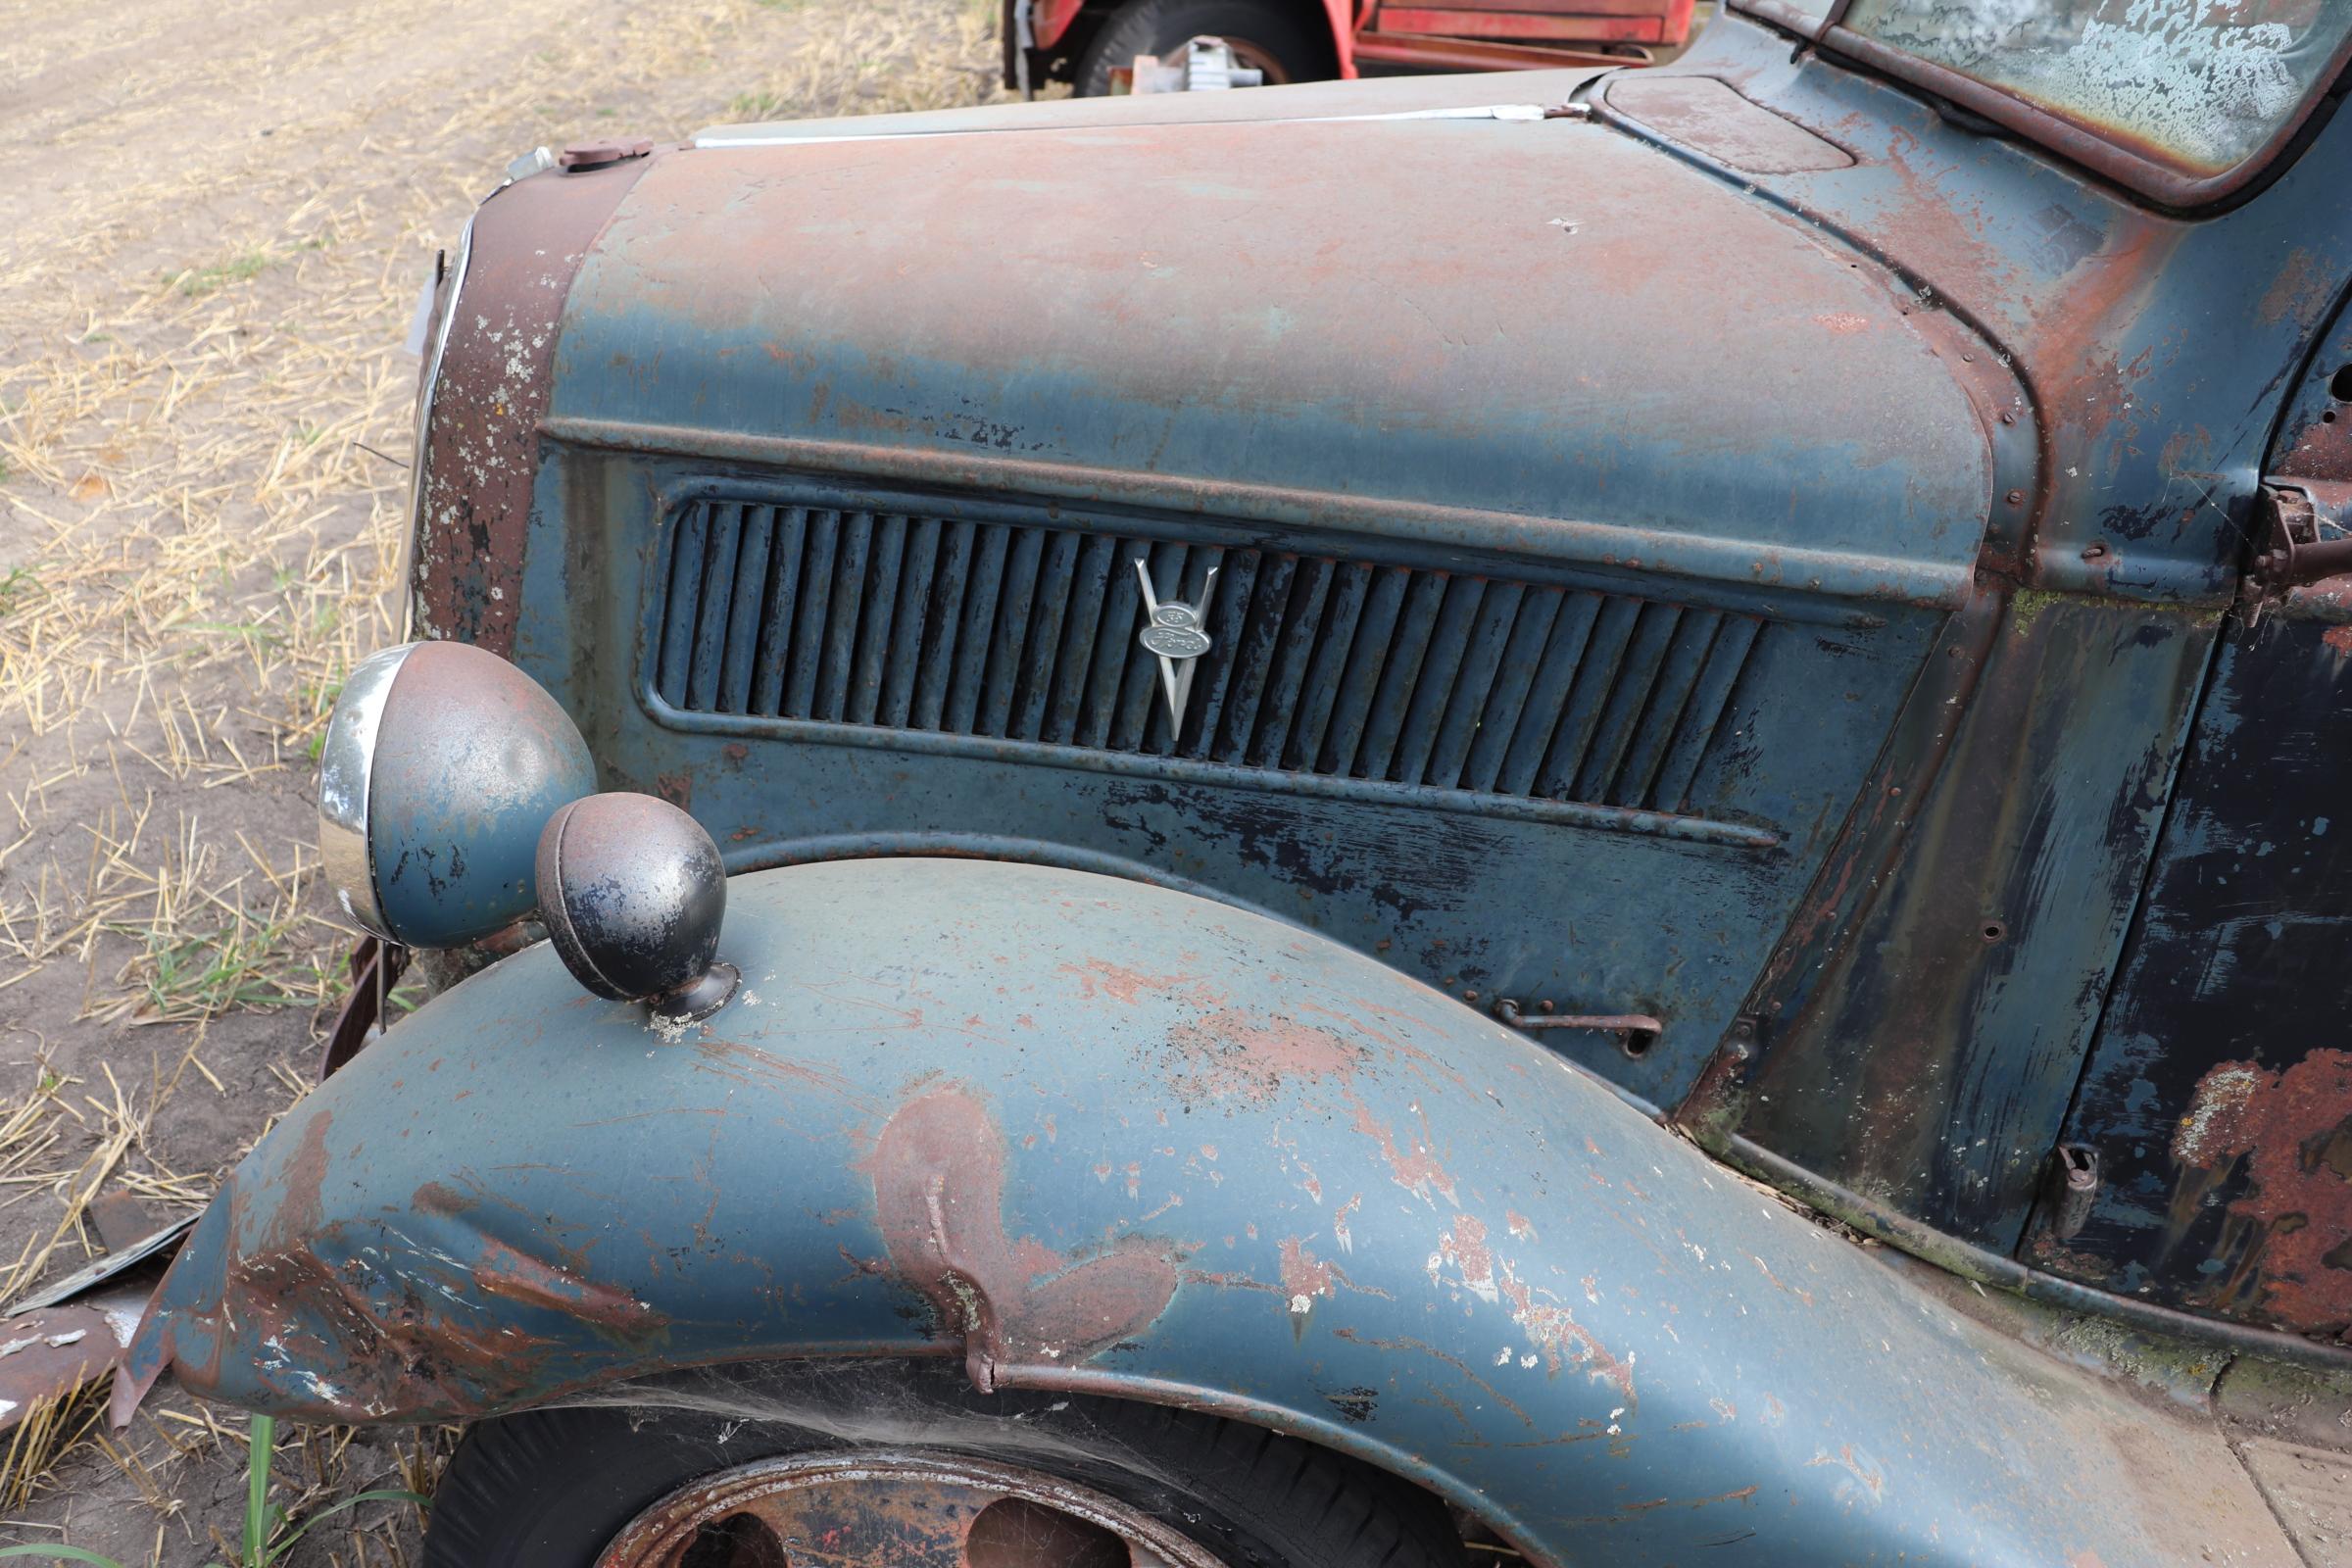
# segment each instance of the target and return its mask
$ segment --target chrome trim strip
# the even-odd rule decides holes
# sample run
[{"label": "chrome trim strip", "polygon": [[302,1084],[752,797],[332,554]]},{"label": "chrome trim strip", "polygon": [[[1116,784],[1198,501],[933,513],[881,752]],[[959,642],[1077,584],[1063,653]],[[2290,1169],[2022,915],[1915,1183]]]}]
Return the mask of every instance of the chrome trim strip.
[{"label": "chrome trim strip", "polygon": [[371,770],[385,701],[402,663],[418,643],[406,643],[371,654],[353,668],[334,707],[321,747],[318,786],[322,869],[345,913],[366,930],[387,940],[398,940],[385,927],[373,885],[368,827]]},{"label": "chrome trim strip", "polygon": [[1195,126],[1235,128],[1434,120],[1462,121],[1541,122],[1549,119],[1584,119],[1583,105],[1492,104],[1352,115],[1294,116],[1261,119],[1140,120],[1133,122],[978,126],[953,130],[851,132],[825,135],[758,134],[756,126],[714,126],[696,133],[691,145],[698,149],[827,145],[851,142],[897,141],[1027,132],[1093,132],[1134,129],[1169,130]]}]

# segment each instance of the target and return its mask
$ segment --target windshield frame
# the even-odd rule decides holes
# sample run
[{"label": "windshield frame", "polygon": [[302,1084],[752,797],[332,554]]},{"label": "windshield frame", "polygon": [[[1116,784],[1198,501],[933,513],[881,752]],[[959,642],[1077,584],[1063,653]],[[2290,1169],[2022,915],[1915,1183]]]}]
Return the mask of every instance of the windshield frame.
[{"label": "windshield frame", "polygon": [[1728,0],[1731,8],[1801,36],[1882,74],[1927,90],[2165,208],[2188,210],[2226,201],[2270,172],[2352,68],[2352,36],[2340,43],[2328,67],[2296,108],[2253,154],[2231,168],[2208,174],[2194,173],[2147,153],[2113,134],[1958,72],[1889,46],[1841,24],[1852,0],[1833,0],[1821,14],[1796,0]]}]

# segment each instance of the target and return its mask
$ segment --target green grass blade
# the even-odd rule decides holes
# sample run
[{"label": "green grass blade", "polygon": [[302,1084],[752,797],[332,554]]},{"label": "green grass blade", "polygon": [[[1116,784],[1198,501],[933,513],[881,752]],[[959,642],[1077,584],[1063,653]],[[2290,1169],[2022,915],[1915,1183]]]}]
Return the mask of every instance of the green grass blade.
[{"label": "green grass blade", "polygon": [[266,1557],[257,1559],[257,1568],[267,1568],[267,1564],[276,1562],[310,1529],[328,1518],[364,1503],[376,1500],[405,1501],[423,1506],[429,1503],[429,1498],[414,1492],[387,1489],[363,1492],[338,1501],[317,1512],[277,1543]]},{"label": "green grass blade", "polygon": [[84,1548],[62,1544],[19,1544],[0,1548],[0,1558],[21,1557],[39,1557],[54,1561],[64,1561],[96,1565],[100,1568],[125,1568],[119,1560]]},{"label": "green grass blade", "polygon": [[261,1568],[269,1559],[268,1550],[269,1520],[267,1512],[267,1499],[274,1446],[275,1422],[271,1415],[254,1414],[249,1429],[248,1491],[243,1526],[242,1568]]}]

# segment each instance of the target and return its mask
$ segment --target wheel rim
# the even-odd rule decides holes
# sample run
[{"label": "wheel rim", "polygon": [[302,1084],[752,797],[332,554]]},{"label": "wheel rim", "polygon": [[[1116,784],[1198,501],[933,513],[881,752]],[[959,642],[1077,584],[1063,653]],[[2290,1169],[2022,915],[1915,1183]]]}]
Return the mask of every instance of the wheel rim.
[{"label": "wheel rim", "polygon": [[598,1559],[598,1568],[1227,1568],[1223,1562],[1166,1525],[1107,1495],[1036,1472],[976,1459],[882,1451],[846,1454],[805,1454],[755,1463],[706,1478],[658,1500],[620,1533]]},{"label": "wheel rim", "polygon": [[1288,85],[1291,79],[1279,57],[1270,50],[1254,41],[1227,34],[1219,34],[1231,52],[1237,65],[1243,68],[1258,70],[1262,74],[1262,85]]}]

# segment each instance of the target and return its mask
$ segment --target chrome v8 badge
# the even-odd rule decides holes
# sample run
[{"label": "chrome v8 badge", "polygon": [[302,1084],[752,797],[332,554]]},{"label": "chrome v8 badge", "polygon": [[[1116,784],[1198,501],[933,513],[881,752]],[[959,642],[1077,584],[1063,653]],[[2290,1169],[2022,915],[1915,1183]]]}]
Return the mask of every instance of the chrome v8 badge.
[{"label": "chrome v8 badge", "polygon": [[1195,669],[1193,662],[1214,646],[1201,624],[1218,569],[1209,569],[1198,605],[1176,600],[1161,601],[1155,595],[1146,561],[1138,557],[1134,563],[1142,587],[1147,622],[1137,641],[1158,659],[1163,692],[1170,712],[1172,728],[1180,730]]}]

